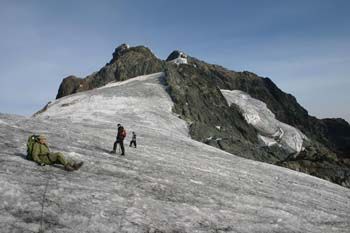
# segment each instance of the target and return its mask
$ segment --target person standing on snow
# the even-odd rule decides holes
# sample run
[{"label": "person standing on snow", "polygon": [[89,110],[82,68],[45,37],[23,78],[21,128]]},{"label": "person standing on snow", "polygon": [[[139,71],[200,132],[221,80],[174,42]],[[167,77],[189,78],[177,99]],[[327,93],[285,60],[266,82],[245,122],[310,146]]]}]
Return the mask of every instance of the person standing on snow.
[{"label": "person standing on snow", "polygon": [[130,147],[134,144],[135,149],[137,145],[136,144],[136,134],[133,130],[132,135],[132,140],[130,142],[129,148]]},{"label": "person standing on snow", "polygon": [[117,143],[118,145],[119,143],[122,152],[121,155],[123,156],[125,155],[124,142],[123,144],[124,139],[126,136],[126,132],[124,128],[121,124],[116,125],[118,126],[118,131],[117,135],[116,140],[114,143],[113,150],[112,149],[111,153],[116,154]]}]

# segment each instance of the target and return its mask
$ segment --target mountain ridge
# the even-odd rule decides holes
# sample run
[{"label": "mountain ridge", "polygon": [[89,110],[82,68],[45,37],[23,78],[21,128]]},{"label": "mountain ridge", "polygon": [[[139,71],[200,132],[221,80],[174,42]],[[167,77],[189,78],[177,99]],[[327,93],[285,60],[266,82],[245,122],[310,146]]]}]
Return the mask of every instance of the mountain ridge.
[{"label": "mountain ridge", "polygon": [[[271,79],[262,77],[247,71],[240,72],[232,71],[218,65],[212,65],[177,50],[173,51],[165,61],[157,58],[149,49],[143,46],[129,47],[125,43],[115,49],[112,59],[99,71],[83,79],[77,79],[73,77],[64,79],[59,88],[57,98],[74,93],[99,87],[113,81],[121,81],[141,75],[163,71],[166,75],[166,82],[168,86],[168,92],[174,103],[173,111],[188,122],[191,137],[198,141],[203,142],[229,152],[243,157],[284,166],[323,178],[342,185],[350,188],[350,170],[349,166],[350,152],[350,126],[345,120],[333,119],[324,119],[320,120],[312,116],[298,103],[295,97],[290,94],[285,93],[276,86]],[[276,119],[292,126],[303,132],[311,141],[305,141],[305,150],[300,154],[290,155],[286,160],[286,151],[277,146],[261,147],[256,130],[245,121],[238,106],[228,105],[227,101],[221,92],[221,89],[244,91],[254,98],[264,102],[275,115]],[[216,126],[220,126],[220,131]]]}]

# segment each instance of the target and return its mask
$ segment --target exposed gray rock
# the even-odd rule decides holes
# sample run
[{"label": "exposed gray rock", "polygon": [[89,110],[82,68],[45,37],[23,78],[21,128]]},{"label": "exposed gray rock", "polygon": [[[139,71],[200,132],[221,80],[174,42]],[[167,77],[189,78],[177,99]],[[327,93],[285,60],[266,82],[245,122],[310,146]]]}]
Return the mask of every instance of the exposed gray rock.
[{"label": "exposed gray rock", "polygon": [[113,57],[111,61],[110,60],[110,64],[117,60],[119,58],[130,48],[129,45],[125,44],[121,44],[123,45],[118,46],[115,50],[113,54]]},{"label": "exposed gray rock", "polygon": [[57,99],[71,94],[100,87],[112,81],[120,81],[139,76],[163,71],[163,61],[159,60],[149,49],[143,46],[131,47],[125,44],[123,44],[116,48],[113,54],[111,61],[98,71],[82,79],[72,76],[63,79],[56,97]]},{"label": "exposed gray rock", "polygon": [[58,98],[78,92],[78,90],[82,91],[84,90],[88,90],[88,88],[86,84],[85,85],[84,80],[75,76],[69,76],[65,78],[64,78],[61,84],[60,85],[58,92],[57,97]]}]

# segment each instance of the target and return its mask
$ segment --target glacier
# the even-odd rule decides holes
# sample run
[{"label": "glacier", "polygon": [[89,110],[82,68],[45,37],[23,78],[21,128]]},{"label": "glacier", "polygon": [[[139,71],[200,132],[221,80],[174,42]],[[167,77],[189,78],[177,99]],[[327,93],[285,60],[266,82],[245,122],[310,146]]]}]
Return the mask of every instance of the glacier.
[{"label": "glacier", "polygon": [[[172,113],[173,104],[166,90],[165,76],[162,72],[150,75],[137,77],[123,82],[110,83],[103,87],[61,98],[48,104],[47,109],[33,117],[0,114],[0,228],[2,232],[146,232],[150,233],[173,232],[240,232],[245,233],[260,232],[350,232],[350,190],[318,178],[277,166],[245,159],[193,140],[189,136],[187,123]],[[31,133],[42,133],[47,135],[52,151],[62,151],[68,158],[85,161],[84,166],[78,171],[69,173],[57,166],[38,166],[33,162],[25,160],[26,140]],[[305,137],[282,124],[267,123],[271,130],[263,124],[256,113],[251,119],[248,113],[246,118],[256,124],[264,137],[280,136],[283,129],[283,135],[278,143],[295,151],[300,150],[299,142]],[[126,157],[109,154],[115,138],[117,122],[123,124],[128,133],[125,144],[131,139],[131,130],[138,134],[138,145],[137,149],[126,147]],[[293,131],[298,138],[296,146],[287,140]]]},{"label": "glacier", "polygon": [[303,144],[304,140],[308,140],[306,136],[299,130],[294,127],[284,123],[277,120],[274,114],[270,111],[265,103],[252,97],[248,94],[242,91],[238,90],[221,90],[229,105],[234,104],[238,106],[248,124],[251,124],[259,133],[258,137],[264,145],[269,146],[277,145],[283,148],[287,153],[294,154],[296,157],[303,148]]}]

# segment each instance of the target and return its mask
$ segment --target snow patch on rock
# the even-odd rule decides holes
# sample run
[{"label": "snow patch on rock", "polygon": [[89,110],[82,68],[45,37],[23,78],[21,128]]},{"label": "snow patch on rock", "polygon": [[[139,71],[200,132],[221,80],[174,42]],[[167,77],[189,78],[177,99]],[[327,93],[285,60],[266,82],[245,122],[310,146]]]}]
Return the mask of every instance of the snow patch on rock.
[{"label": "snow patch on rock", "polygon": [[258,138],[262,143],[263,144],[270,147],[271,146],[278,144],[274,138],[266,137],[259,134],[258,137]]},{"label": "snow patch on rock", "polygon": [[308,138],[299,130],[289,125],[279,121],[276,119],[274,114],[270,111],[265,103],[252,97],[248,94],[242,91],[238,90],[221,90],[229,105],[230,104],[236,104],[240,109],[246,121],[254,127],[256,128],[259,133],[258,137],[263,144],[267,146],[278,145],[284,148],[287,152],[292,153],[298,154],[302,149],[303,141]]},{"label": "snow patch on rock", "polygon": [[179,56],[176,58],[168,62],[174,63],[178,65],[183,64],[188,64],[187,55],[185,53],[181,52],[179,52]]}]

